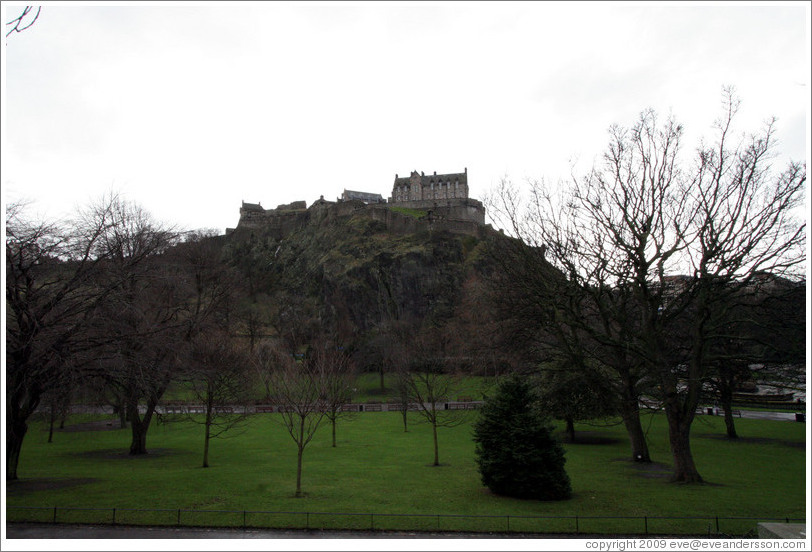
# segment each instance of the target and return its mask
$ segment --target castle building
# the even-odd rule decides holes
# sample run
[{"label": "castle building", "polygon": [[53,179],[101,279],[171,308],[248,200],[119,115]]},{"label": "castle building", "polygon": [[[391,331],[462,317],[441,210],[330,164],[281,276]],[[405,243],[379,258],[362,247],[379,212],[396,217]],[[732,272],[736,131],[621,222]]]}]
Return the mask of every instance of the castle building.
[{"label": "castle building", "polygon": [[[400,178],[396,173],[391,197],[387,200],[379,194],[345,189],[337,202],[324,201],[323,196],[308,208],[305,201],[298,201],[271,209],[264,209],[260,203],[241,202],[239,223],[235,229],[226,229],[226,234],[239,230],[264,229],[279,240],[300,228],[326,220],[363,214],[384,223],[390,231],[402,233],[409,232],[443,230],[462,234],[477,235],[485,224],[485,209],[481,202],[469,197],[467,167],[463,173],[425,175],[413,170],[409,177]],[[414,211],[405,214],[389,207],[406,207]]]},{"label": "castle building", "polygon": [[412,171],[409,177],[399,177],[396,173],[390,202],[394,204],[404,204],[412,202],[420,202],[455,199],[467,199],[469,194],[467,175],[467,167],[463,173],[437,175],[436,171],[431,175],[427,176],[422,172]]}]

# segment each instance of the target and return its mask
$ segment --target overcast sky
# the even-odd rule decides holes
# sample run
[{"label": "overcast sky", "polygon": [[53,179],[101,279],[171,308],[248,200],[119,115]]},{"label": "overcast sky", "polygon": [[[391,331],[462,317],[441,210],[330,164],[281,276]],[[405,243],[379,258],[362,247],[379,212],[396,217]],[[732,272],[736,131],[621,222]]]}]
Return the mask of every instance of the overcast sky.
[{"label": "overcast sky", "polygon": [[[468,171],[471,195],[479,199],[502,177],[558,180],[569,176],[571,161],[582,171],[603,151],[611,123],[630,125],[645,107],[672,114],[686,126],[685,147],[689,152],[702,136],[711,136],[713,120],[720,114],[722,86],[735,85],[742,100],[741,130],[757,130],[769,116],[777,116],[781,151],[794,161],[807,159],[810,98],[810,3],[721,4],[499,2],[405,3],[230,3],[46,4],[32,28],[4,39],[2,190],[4,201],[30,199],[41,214],[60,218],[109,190],[119,191],[163,220],[188,229],[235,227],[241,200],[260,203],[267,208],[297,200],[335,199],[345,188],[390,195],[395,174]],[[21,8],[4,1],[4,22],[14,19]]]}]

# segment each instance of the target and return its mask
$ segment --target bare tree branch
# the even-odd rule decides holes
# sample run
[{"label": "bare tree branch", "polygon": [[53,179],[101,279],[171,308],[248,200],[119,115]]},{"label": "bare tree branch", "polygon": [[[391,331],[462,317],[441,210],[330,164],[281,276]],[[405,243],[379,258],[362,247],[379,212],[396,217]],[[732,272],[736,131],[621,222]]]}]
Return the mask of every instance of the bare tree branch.
[{"label": "bare tree branch", "polygon": [[16,18],[6,23],[7,26],[12,25],[6,35],[6,39],[13,32],[21,32],[27,29],[33,25],[39,17],[41,10],[41,5],[36,8],[36,13],[31,21],[23,26],[23,24],[27,16],[29,15],[33,8],[32,6],[26,6],[21,14]]}]

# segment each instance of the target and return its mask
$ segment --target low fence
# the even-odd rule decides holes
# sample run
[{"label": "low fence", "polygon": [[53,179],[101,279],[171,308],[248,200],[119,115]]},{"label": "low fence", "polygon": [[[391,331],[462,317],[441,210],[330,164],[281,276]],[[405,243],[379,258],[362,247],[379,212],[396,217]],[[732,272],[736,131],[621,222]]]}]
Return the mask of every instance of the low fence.
[{"label": "low fence", "polygon": [[[346,412],[389,412],[406,410],[411,411],[417,411],[421,409],[419,403],[349,403],[341,406],[339,411]],[[219,412],[248,414],[255,413],[274,413],[283,412],[286,407],[272,404],[257,404],[252,406],[242,407],[214,407]],[[205,413],[205,406],[195,404],[186,404],[179,401],[157,407],[156,412],[160,414],[200,414]],[[448,401],[434,404],[437,410],[475,410],[483,406],[483,401]]]},{"label": "low fence", "polygon": [[652,535],[754,535],[759,522],[805,523],[805,518],[774,518],[699,516],[670,517],[666,516],[540,516],[518,515],[411,514],[268,511],[244,510],[157,509],[51,507],[6,506],[6,522],[27,522],[57,524],[91,524],[226,528],[332,530],[427,531],[498,533]]},{"label": "low fence", "polygon": [[762,402],[754,401],[740,402],[734,400],[732,404],[733,407],[745,410],[749,408],[755,408],[768,410],[798,412],[804,412],[806,409],[806,402],[780,402],[768,401]]}]

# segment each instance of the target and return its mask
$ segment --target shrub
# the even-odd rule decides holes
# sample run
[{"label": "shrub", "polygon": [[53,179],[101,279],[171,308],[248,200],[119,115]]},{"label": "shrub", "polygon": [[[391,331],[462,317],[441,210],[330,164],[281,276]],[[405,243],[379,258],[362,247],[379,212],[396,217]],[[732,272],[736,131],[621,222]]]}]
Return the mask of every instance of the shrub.
[{"label": "shrub", "polygon": [[483,484],[497,494],[520,498],[547,500],[562,500],[571,497],[570,479],[564,468],[565,461],[564,450],[552,435],[552,425],[542,416],[537,407],[537,398],[528,383],[516,376],[499,384],[494,397],[487,398],[474,428],[477,461]]}]

